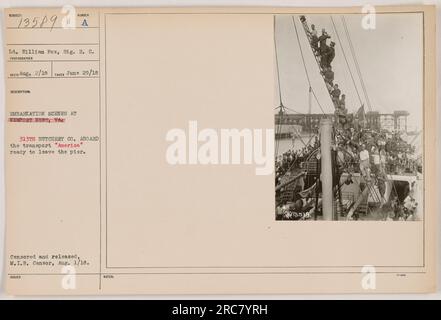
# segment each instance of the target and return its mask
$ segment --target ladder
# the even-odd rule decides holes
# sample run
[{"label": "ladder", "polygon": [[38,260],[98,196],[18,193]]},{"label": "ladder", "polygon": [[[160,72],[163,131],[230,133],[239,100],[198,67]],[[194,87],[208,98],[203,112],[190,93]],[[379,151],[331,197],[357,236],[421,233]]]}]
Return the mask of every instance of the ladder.
[{"label": "ladder", "polygon": [[[320,59],[319,55],[316,55],[313,48],[311,44],[312,37],[311,36],[309,27],[305,17],[301,15],[300,20],[302,24],[307,38],[310,45],[311,50],[316,61],[322,77],[325,83],[325,87],[327,83],[323,72],[324,71],[321,66]],[[331,91],[328,90],[328,92],[332,101],[333,101],[332,94],[331,96]]]}]

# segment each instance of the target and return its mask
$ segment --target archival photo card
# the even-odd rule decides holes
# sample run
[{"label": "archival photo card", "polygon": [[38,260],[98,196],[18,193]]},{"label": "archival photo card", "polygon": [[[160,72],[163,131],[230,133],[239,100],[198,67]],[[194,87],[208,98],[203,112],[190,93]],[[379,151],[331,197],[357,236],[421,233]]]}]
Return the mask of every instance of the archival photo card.
[{"label": "archival photo card", "polygon": [[437,234],[436,127],[435,6],[323,8],[242,7],[205,8],[67,8],[12,8],[5,10],[5,127],[6,215],[5,282],[8,295],[205,294],[380,293],[430,292],[436,289]]},{"label": "archival photo card", "polygon": [[423,61],[424,57],[423,37],[423,13],[384,13],[369,18],[362,14],[334,14],[278,15],[274,16],[276,69],[275,142],[275,195],[277,220],[297,220],[414,221],[423,219],[424,205],[423,189],[424,179],[423,157],[424,149]]}]

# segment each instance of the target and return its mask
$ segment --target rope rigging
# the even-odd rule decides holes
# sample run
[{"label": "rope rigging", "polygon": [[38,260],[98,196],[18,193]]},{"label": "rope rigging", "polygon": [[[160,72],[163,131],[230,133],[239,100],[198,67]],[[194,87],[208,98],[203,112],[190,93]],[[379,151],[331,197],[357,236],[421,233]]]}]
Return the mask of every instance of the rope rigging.
[{"label": "rope rigging", "polygon": [[330,16],[331,21],[338,40],[347,66],[355,89],[361,106],[363,104],[361,98],[361,97],[356,84],[355,81],[354,77],[349,64],[345,51],[343,47],[342,42],[340,38],[339,34],[335,25],[335,24],[334,20],[332,16]]},{"label": "rope rigging", "polygon": [[274,15],[274,27],[273,25],[274,31],[274,38],[275,54],[276,66],[278,85],[278,90],[279,96],[280,106],[283,107],[282,95],[281,90],[280,73],[279,69],[278,52],[277,48],[276,31],[276,19]]},{"label": "rope rigging", "polygon": [[280,115],[279,123],[277,127],[276,128],[276,132],[275,134],[276,138],[275,154],[276,158],[278,155],[279,143],[279,139],[278,141],[277,136],[281,134],[282,128],[282,122],[284,110],[284,105],[283,105],[281,89],[280,74],[279,68],[278,53],[277,47],[276,32],[276,18],[274,15],[273,25],[274,31],[273,29],[274,38],[275,56],[276,64],[276,68],[278,84],[278,89],[280,105],[274,109],[280,109],[279,113]]},{"label": "rope rigging", "polygon": [[360,81],[366,100],[369,110],[372,111],[372,107],[370,101],[364,81],[361,72],[352,42],[347,26],[344,16],[341,16],[341,18],[344,28],[348,41],[350,49],[355,65],[357,73],[359,77]]},{"label": "rope rigging", "polygon": [[[283,108],[286,110],[288,110],[294,113],[298,114],[303,115],[303,113],[297,111],[291,108],[284,105]],[[280,105],[279,107],[274,108],[274,110],[280,109]]]}]

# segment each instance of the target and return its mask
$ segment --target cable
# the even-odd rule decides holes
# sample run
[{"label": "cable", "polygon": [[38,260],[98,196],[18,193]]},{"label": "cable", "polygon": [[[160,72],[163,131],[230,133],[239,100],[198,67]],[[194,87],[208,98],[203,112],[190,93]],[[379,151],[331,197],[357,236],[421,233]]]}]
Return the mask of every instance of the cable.
[{"label": "cable", "polygon": [[[276,126],[275,131],[276,129],[275,136],[276,143],[275,150],[275,157],[279,156],[278,155],[278,152],[279,142],[277,137],[281,131],[282,122],[283,118],[283,111],[277,114],[280,115],[280,116],[278,120],[278,124],[276,124]],[[282,107],[277,107],[280,108]]]},{"label": "cable", "polygon": [[363,79],[360,68],[358,63],[353,45],[351,39],[346,23],[344,16],[341,16],[341,20],[342,20],[346,35],[347,36],[350,47],[351,52],[355,63],[356,68],[364,94],[370,111],[372,111],[372,107],[370,101]]},{"label": "cable", "polygon": [[278,83],[278,87],[280,106],[274,109],[276,109],[280,108],[280,113],[279,123],[276,129],[275,137],[276,141],[275,156],[276,158],[278,156],[279,144],[279,139],[277,139],[277,136],[281,134],[282,129],[283,115],[284,108],[282,99],[281,88],[280,76],[279,69],[278,53],[277,49],[276,32],[276,17],[274,14],[273,25],[274,42],[275,54],[276,66]]},{"label": "cable", "polygon": [[311,91],[316,101],[322,112],[326,117],[327,115],[324,111],[316,95],[314,90],[313,90],[311,86]]},{"label": "cable", "polygon": [[274,15],[273,30],[274,37],[275,54],[276,66],[278,83],[278,87],[279,95],[280,105],[283,106],[281,90],[281,86],[279,69],[278,54],[277,48],[276,33],[276,15]]},{"label": "cable", "polygon": [[334,20],[332,16],[330,16],[331,21],[338,40],[347,66],[355,89],[361,106],[362,102],[361,97],[360,95],[357,87],[348,61],[346,56],[345,51],[343,47],[342,42],[340,38],[339,34],[335,25]]},{"label": "cable", "polygon": [[291,108],[284,106],[284,109],[294,112],[294,113],[303,115],[303,113],[297,111]]}]

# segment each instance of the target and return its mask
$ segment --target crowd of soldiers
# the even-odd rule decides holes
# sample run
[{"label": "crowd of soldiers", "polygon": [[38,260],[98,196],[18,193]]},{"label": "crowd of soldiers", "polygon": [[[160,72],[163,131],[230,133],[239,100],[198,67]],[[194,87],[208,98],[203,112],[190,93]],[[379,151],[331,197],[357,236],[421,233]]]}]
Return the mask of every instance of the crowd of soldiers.
[{"label": "crowd of soldiers", "polygon": [[[384,131],[378,131],[366,128],[361,128],[356,131],[353,127],[339,130],[336,131],[335,140],[339,150],[345,150],[346,155],[353,159],[359,159],[359,170],[368,180],[371,173],[376,175],[380,173],[383,174],[403,174],[407,173],[412,174],[421,173],[422,169],[418,161],[414,156],[415,148],[405,141],[398,132],[392,133]],[[347,162],[345,168],[350,168]],[[345,156],[341,154],[340,158]],[[353,171],[357,171],[355,167]]]},{"label": "crowd of soldiers", "polygon": [[295,169],[299,169],[302,163],[307,160],[307,156],[315,149],[319,146],[319,141],[317,137],[316,137],[313,142],[306,145],[302,148],[298,150],[294,150],[290,149],[277,157],[275,165],[275,183],[276,185],[280,183],[283,176],[290,170]]},{"label": "crowd of soldiers", "polygon": [[[384,199],[386,188],[386,184],[393,174],[411,174],[422,173],[422,166],[413,156],[414,148],[403,139],[399,133],[379,132],[364,128],[357,131],[353,129],[345,131],[336,131],[334,149],[337,153],[337,159],[341,174],[345,172],[349,174],[347,178],[348,183],[352,183],[351,179],[353,173],[360,173],[366,181],[370,181],[377,186],[380,198]],[[413,220],[418,204],[412,194],[412,188],[397,191],[395,185],[388,202],[381,202],[380,213],[384,216],[381,220]],[[291,176],[297,172],[301,172],[305,168],[304,163],[312,151],[319,147],[319,141],[317,138],[312,144],[299,150],[289,150],[278,157],[276,163],[276,186],[283,183],[285,175]],[[293,198],[293,202],[281,203],[276,207],[276,216],[278,220],[307,220],[312,218],[316,204],[314,199],[309,194],[304,197],[297,196]],[[296,191],[301,193],[306,191],[303,187]],[[352,217],[358,219],[358,213]],[[320,208],[321,201],[317,204]]]}]

